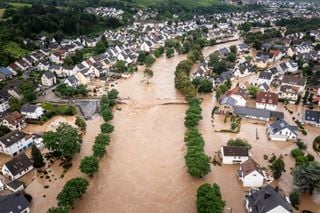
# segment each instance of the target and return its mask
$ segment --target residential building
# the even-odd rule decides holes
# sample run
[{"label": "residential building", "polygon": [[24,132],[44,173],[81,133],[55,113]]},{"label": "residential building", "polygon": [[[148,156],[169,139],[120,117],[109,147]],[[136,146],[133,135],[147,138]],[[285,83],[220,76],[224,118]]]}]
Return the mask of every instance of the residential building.
[{"label": "residential building", "polygon": [[76,87],[80,85],[80,83],[78,79],[73,75],[71,76],[69,76],[64,82],[67,86],[74,87]]},{"label": "residential building", "polygon": [[41,80],[41,82],[43,86],[51,87],[51,86],[55,85],[57,81],[56,80],[56,76],[51,72],[46,72],[42,75]]},{"label": "residential building", "polygon": [[19,193],[16,193],[5,195],[0,196],[0,212],[5,213],[30,213],[30,208],[29,208],[31,203],[27,200],[23,193],[17,192]]},{"label": "residential building", "polygon": [[309,110],[305,110],[304,114],[303,115],[303,120],[304,122],[313,126],[320,127],[320,111]]},{"label": "residential building", "polygon": [[0,113],[1,113],[9,109],[9,102],[7,98],[3,97],[0,96]]},{"label": "residential building", "polygon": [[222,163],[225,164],[239,164],[249,159],[249,154],[248,149],[244,147],[234,146],[222,146],[220,151],[221,153]]},{"label": "residential building", "polygon": [[8,68],[4,67],[0,67],[0,81],[2,80],[6,80],[12,78],[14,74],[14,73],[9,70]]},{"label": "residential building", "polygon": [[31,160],[26,156],[27,155],[23,153],[19,155],[14,157],[14,158],[7,162],[3,165],[2,170],[3,175],[7,176],[8,177],[12,180],[18,179],[19,178],[31,171],[33,168],[33,164]]},{"label": "residential building", "polygon": [[26,119],[39,120],[42,116],[44,113],[44,109],[42,107],[35,105],[26,104],[22,106],[21,110],[21,114],[25,116]]},{"label": "residential building", "polygon": [[14,112],[6,114],[2,120],[1,124],[7,127],[11,130],[20,130],[26,126],[25,120],[25,116],[24,116],[20,113],[17,111]]},{"label": "residential building", "polygon": [[14,156],[22,152],[33,145],[33,140],[32,136],[20,131],[16,130],[15,130],[8,133],[1,137],[0,138],[0,153],[6,154],[12,156]]},{"label": "residential building", "polygon": [[249,213],[292,213],[294,212],[292,207],[289,202],[289,199],[282,194],[280,193],[278,188],[274,188],[270,185],[266,185],[266,186],[260,189],[261,190],[256,190],[252,189],[246,197],[246,207]]},{"label": "residential building", "polygon": [[260,165],[255,162],[252,158],[249,158],[249,159],[245,161],[240,164],[240,168],[237,172],[237,174],[244,187],[261,187],[264,183],[266,179],[266,175],[264,171],[261,169]]},{"label": "residential building", "polygon": [[284,112],[272,111],[266,109],[262,109],[249,107],[235,106],[234,109],[234,114],[239,116],[242,117],[252,119],[260,120],[264,121],[268,121],[273,118],[276,119],[282,119],[284,116]]},{"label": "residential building", "polygon": [[257,94],[256,101],[256,108],[272,110],[273,111],[275,111],[277,107],[278,103],[278,95],[276,93],[268,92],[260,92]]},{"label": "residential building", "polygon": [[297,87],[289,85],[282,85],[280,88],[279,92],[278,95],[279,93],[279,98],[281,99],[285,99],[291,102],[296,102],[298,100],[299,94],[299,87]]},{"label": "residential building", "polygon": [[292,86],[299,88],[299,93],[303,93],[305,89],[306,83],[306,79],[304,77],[292,75],[285,75],[282,80],[282,81],[281,85]]},{"label": "residential building", "polygon": [[246,104],[247,98],[248,100],[248,96],[246,92],[246,91],[238,86],[226,92],[225,96],[227,97],[231,97],[236,101],[235,105],[240,106],[245,106]]},{"label": "residential building", "polygon": [[270,85],[273,79],[273,77],[272,72],[265,71],[261,71],[263,72],[260,72],[257,80],[257,85],[260,85],[266,83],[268,85]]},{"label": "residential building", "polygon": [[14,180],[6,184],[6,188],[13,192],[14,193],[21,191],[23,191],[24,187],[24,183],[23,182],[16,179],[17,180]]},{"label": "residential building", "polygon": [[218,112],[222,114],[232,114],[234,112],[234,108],[236,105],[237,101],[233,98],[228,96],[224,96],[220,101],[219,103],[220,103],[219,109]]},{"label": "residential building", "polygon": [[279,141],[296,140],[298,136],[297,132],[298,130],[296,126],[292,126],[288,124],[285,120],[281,119],[280,119],[267,126],[267,133],[270,140],[275,141]]}]

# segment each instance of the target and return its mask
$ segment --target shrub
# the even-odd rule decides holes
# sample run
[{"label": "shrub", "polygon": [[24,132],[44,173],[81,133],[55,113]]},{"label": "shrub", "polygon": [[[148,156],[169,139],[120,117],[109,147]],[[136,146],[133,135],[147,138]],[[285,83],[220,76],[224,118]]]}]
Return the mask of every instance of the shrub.
[{"label": "shrub", "polygon": [[103,133],[109,134],[112,133],[114,130],[114,126],[108,123],[105,123],[100,126],[102,134]]},{"label": "shrub", "polygon": [[230,139],[227,144],[229,146],[239,146],[247,148],[248,150],[252,148],[252,147],[248,142],[248,141],[244,139],[237,138],[235,139]]},{"label": "shrub", "polygon": [[304,154],[301,150],[296,148],[297,149],[294,149],[291,151],[291,155],[295,158],[297,158],[299,156],[304,156]]},{"label": "shrub", "polygon": [[319,152],[320,152],[320,136],[318,136],[314,139],[313,143],[313,147],[314,151]]},{"label": "shrub", "polygon": [[300,196],[299,192],[295,191],[294,191],[290,194],[289,198],[291,203],[294,208],[298,208],[297,207],[300,203]]}]

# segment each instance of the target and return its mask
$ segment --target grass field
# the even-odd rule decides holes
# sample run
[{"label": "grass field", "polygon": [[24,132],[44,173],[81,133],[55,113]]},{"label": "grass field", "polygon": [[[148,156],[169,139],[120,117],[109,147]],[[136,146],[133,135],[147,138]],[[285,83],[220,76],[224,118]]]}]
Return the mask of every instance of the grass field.
[{"label": "grass field", "polygon": [[[187,8],[191,8],[201,6],[209,6],[215,3],[218,3],[224,1],[222,0],[175,0],[182,5],[186,6]],[[139,6],[143,7],[147,7],[152,6],[164,0],[134,0],[135,3]]]},{"label": "grass field", "polygon": [[16,8],[30,7],[33,5],[25,3],[20,3],[12,2],[8,4]]},{"label": "grass field", "polygon": [[5,9],[1,9],[0,7],[0,19],[1,19],[4,13]]}]

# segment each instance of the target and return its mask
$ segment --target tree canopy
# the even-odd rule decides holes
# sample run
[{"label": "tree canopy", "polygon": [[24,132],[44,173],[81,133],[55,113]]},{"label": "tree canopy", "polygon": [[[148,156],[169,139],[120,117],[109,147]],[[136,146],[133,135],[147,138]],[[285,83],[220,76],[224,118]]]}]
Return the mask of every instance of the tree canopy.
[{"label": "tree canopy", "polygon": [[86,156],[81,160],[79,168],[81,172],[82,172],[90,176],[91,176],[99,170],[99,161],[93,156]]},{"label": "tree canopy", "polygon": [[220,188],[217,184],[213,184],[213,185],[207,183],[200,186],[197,191],[197,201],[196,199],[197,211],[199,213],[223,213],[225,203],[222,199]]},{"label": "tree canopy", "polygon": [[320,164],[317,162],[309,162],[311,163],[301,165],[296,167],[293,171],[292,173],[293,177],[293,182],[295,189],[299,191],[300,192],[307,192],[311,194],[315,193],[319,194],[320,192]]}]

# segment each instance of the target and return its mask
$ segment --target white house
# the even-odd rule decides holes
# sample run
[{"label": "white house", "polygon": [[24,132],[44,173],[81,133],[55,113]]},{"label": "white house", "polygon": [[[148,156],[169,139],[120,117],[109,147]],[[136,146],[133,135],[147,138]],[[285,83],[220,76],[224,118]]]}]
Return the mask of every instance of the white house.
[{"label": "white house", "polygon": [[13,131],[12,131],[1,137],[0,138],[0,153],[6,154],[12,156],[14,156],[32,146],[33,142],[33,140],[32,136],[17,130]]},{"label": "white house", "polygon": [[293,102],[297,101],[299,94],[299,87],[296,87],[288,85],[282,85],[279,90],[279,98],[288,100],[289,101]]},{"label": "white house", "polygon": [[20,130],[26,126],[25,120],[25,116],[24,116],[20,113],[16,111],[15,112],[9,113],[4,117],[1,123],[2,125],[7,127],[11,130]]},{"label": "white house", "polygon": [[277,141],[282,141],[293,140],[297,139],[297,135],[298,136],[296,132],[297,130],[298,129],[294,126],[289,125],[287,122],[281,119],[280,119],[271,124],[267,127],[267,133],[269,137],[270,140]]},{"label": "white house", "polygon": [[43,86],[51,87],[52,86],[56,84],[56,76],[51,72],[46,72],[42,75],[41,80],[41,82]]},{"label": "white house", "polygon": [[246,209],[247,209],[249,213],[263,213],[292,213],[293,209],[290,203],[289,204],[289,199],[282,194],[280,192],[278,188],[274,188],[270,185],[266,185],[266,186],[260,189],[261,190],[252,189],[246,197]]},{"label": "white house", "polygon": [[268,92],[260,92],[257,94],[256,101],[256,108],[264,109],[268,109],[274,111],[276,110],[278,103],[278,95],[276,93]]},{"label": "white house", "polygon": [[235,105],[240,106],[245,106],[248,98],[248,96],[245,91],[245,90],[241,88],[238,86],[226,92],[225,97],[229,97],[233,98],[236,102]]},{"label": "white house", "polygon": [[21,191],[24,189],[24,184],[23,182],[16,179],[17,180],[14,180],[6,184],[6,188],[13,192],[14,193]]},{"label": "white house", "polygon": [[260,85],[266,83],[268,85],[270,85],[273,79],[273,77],[272,73],[267,71],[262,71],[264,72],[260,72],[257,80],[257,85]]},{"label": "white house", "polygon": [[4,164],[2,168],[2,174],[8,177],[12,180],[18,179],[19,178],[31,171],[33,169],[33,165],[31,160],[25,155],[27,154],[22,153]]},{"label": "white house", "polygon": [[80,83],[78,79],[73,75],[71,76],[69,76],[66,80],[65,78],[64,84],[66,84],[68,86],[72,87],[76,87],[80,85]]},{"label": "white house", "polygon": [[9,109],[9,103],[8,99],[4,98],[3,99],[0,95],[0,113],[5,111]]},{"label": "white house", "polygon": [[282,80],[281,85],[284,86],[282,85],[289,86],[293,86],[299,88],[299,93],[303,93],[305,89],[306,83],[306,79],[304,77],[292,75],[285,75]]},{"label": "white house", "polygon": [[229,146],[222,146],[220,152],[221,150],[221,156],[223,165],[224,164],[238,164],[243,162],[249,159],[249,154],[248,149],[244,148],[245,147]]},{"label": "white house", "polygon": [[36,120],[41,118],[44,113],[44,109],[41,107],[36,105],[32,105],[26,104],[22,106],[21,110],[21,114],[25,116],[27,120],[28,119],[34,119]]},{"label": "white house", "polygon": [[249,158],[248,160],[240,164],[240,168],[237,172],[238,176],[244,187],[261,187],[266,179],[266,175],[264,171],[261,169],[260,165],[255,162],[252,158]]}]

